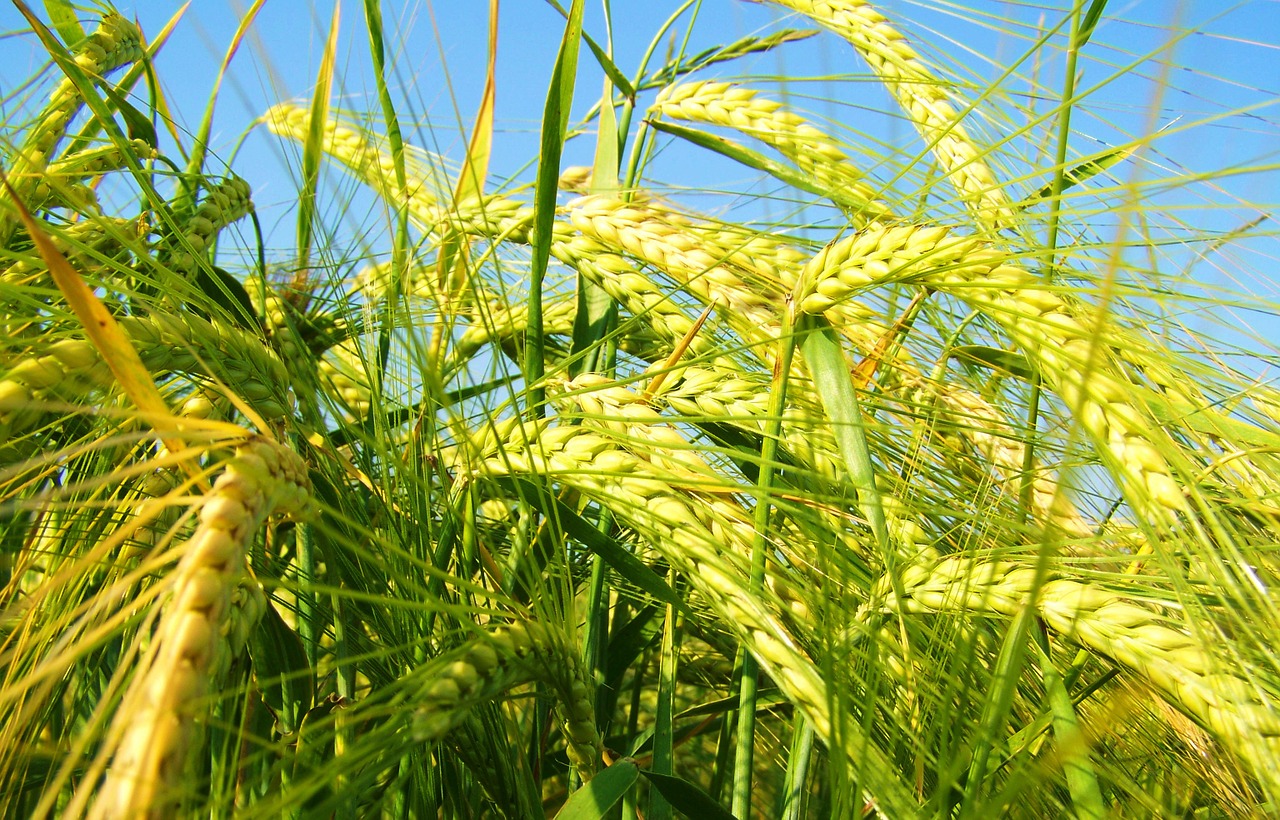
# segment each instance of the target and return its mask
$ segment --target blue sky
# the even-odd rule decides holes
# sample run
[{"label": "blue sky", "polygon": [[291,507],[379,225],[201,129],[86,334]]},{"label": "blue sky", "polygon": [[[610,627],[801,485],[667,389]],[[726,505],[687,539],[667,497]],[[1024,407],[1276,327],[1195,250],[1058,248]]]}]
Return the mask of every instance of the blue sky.
[{"label": "blue sky", "polygon": [[[1155,129],[1167,129],[1141,159],[1114,169],[1117,180],[1145,180],[1152,202],[1196,230],[1227,231],[1276,208],[1280,191],[1280,1],[1113,0],[1082,61],[1082,88],[1104,83],[1075,115],[1072,150],[1085,154]],[[407,138],[455,160],[461,158],[484,78],[488,4],[482,0],[383,2],[397,106],[409,127]],[[878,6],[932,56],[980,87],[1018,64],[1002,85],[1016,105],[1048,111],[1037,90],[1061,88],[1061,52],[1032,49],[1035,38],[1064,19],[1071,0],[1033,2],[886,0]],[[855,145],[871,143],[905,161],[921,148],[881,87],[867,80],[867,67],[844,42],[828,34],[701,72],[699,78],[750,76]],[[256,117],[275,101],[306,98],[313,85],[334,6],[293,0],[268,0],[221,90],[212,143],[216,156],[226,159]],[[531,176],[548,80],[564,21],[545,0],[503,0],[500,17],[497,114],[492,180]],[[195,0],[159,60],[159,71],[180,126],[194,131],[245,3],[240,0]],[[694,52],[783,26],[814,27],[777,7],[738,0],[702,0],[696,20],[687,12],[661,42],[656,67],[668,47]],[[233,166],[252,183],[265,227],[287,248],[296,184],[289,168],[297,146],[286,147],[259,126],[245,141]],[[1234,283],[1277,303],[1277,227],[1264,222],[1260,236],[1197,266],[1195,275],[1209,286]],[[341,0],[336,104],[357,111],[378,110],[360,2]],[[678,181],[692,205],[724,201],[696,195],[698,190],[748,186],[755,173],[671,145],[650,169],[658,180]],[[613,0],[615,61],[631,75],[654,35],[679,4],[668,0]],[[7,96],[41,61],[41,52],[29,37],[0,39],[0,89],[8,121],[17,102]],[[155,34],[180,4],[151,0],[118,5]],[[602,74],[584,48],[574,113],[580,115],[599,97]],[[988,123],[985,135],[995,140],[1026,125],[1019,112]],[[602,44],[607,39],[599,0],[588,0],[586,30]],[[589,135],[570,144],[564,164],[589,164],[593,142]],[[765,202],[762,213],[734,212],[743,218],[786,219],[796,214]],[[7,3],[0,12],[0,31],[20,28],[20,16]],[[1157,184],[1189,174],[1217,175],[1193,187]],[[1017,173],[1017,158],[1035,150],[1034,140],[1021,139],[1006,167]],[[328,181],[348,196],[353,188],[334,171]],[[1038,187],[1040,179],[1019,183],[1024,194]]]}]

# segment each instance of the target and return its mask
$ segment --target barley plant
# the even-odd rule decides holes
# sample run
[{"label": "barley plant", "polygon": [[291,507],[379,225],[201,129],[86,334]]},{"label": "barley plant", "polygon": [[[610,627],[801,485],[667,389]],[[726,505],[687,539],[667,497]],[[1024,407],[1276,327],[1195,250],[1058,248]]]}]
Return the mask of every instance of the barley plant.
[{"label": "barley plant", "polygon": [[[548,75],[536,156],[506,168],[498,57],[523,45],[491,38],[485,94],[457,101],[457,129],[426,100],[448,100],[440,75],[413,72],[378,0],[332,22],[309,96],[275,98],[244,128],[284,161],[273,177],[213,127],[216,91],[193,129],[194,100],[166,93],[165,47],[183,16],[145,31],[128,9],[14,2],[14,35],[45,63],[0,99],[0,816],[10,817],[884,817],[1252,817],[1280,815],[1280,429],[1280,393],[1270,383],[1277,315],[1264,284],[1276,257],[1274,155],[1188,169],[1165,146],[1188,136],[1208,146],[1245,129],[1278,139],[1273,95],[1260,89],[1236,111],[1197,100],[1181,119],[1177,44],[1197,34],[1177,19],[1141,27],[1102,0],[1020,4],[690,1],[654,30],[634,73],[610,55],[639,33],[580,1],[541,9],[565,32]],[[765,22],[755,33],[699,51],[688,37],[735,8]],[[343,87],[338,33],[354,27],[375,81],[361,94]],[[1128,100],[1143,128],[1120,131],[1111,86],[1145,76],[1147,99]],[[229,60],[270,59],[252,48],[257,2],[226,47]],[[819,49],[826,76],[784,70]],[[963,35],[983,31],[1003,43],[994,59]]]}]

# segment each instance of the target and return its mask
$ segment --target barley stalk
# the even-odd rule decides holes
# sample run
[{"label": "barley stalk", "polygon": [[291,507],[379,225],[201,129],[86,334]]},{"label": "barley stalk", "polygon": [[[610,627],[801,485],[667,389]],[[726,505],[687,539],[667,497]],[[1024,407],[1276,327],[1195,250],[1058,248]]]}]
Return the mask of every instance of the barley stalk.
[{"label": "barley stalk", "polygon": [[156,251],[158,263],[188,278],[194,275],[207,250],[211,247],[219,232],[252,211],[251,190],[244,180],[232,177],[208,189],[200,203],[189,216],[176,215],[181,235],[164,237],[158,242]]},{"label": "barley stalk", "polygon": [[[663,270],[705,302],[719,301],[742,340],[754,346],[776,337],[783,293],[794,285],[802,255],[776,240],[693,220],[648,202],[627,202],[594,195],[569,204],[569,220],[576,233],[561,221],[554,225],[552,254],[601,286],[634,315],[644,317],[656,333],[675,343],[685,337],[693,322],[648,276],[637,271],[618,253],[623,251]],[[424,222],[437,228],[448,221],[450,231],[525,242],[533,211],[510,200],[493,199],[452,212],[440,208],[422,213]],[[863,350],[870,352],[887,328],[871,321],[850,301],[836,302],[849,291],[838,292],[826,307],[841,314],[841,329]],[[1035,481],[1034,509],[1041,520],[1057,519],[1072,526],[1077,523],[1065,508],[1052,479],[1042,478]],[[712,334],[704,333],[693,338],[692,354],[703,355],[711,350]],[[699,99],[698,90],[704,91],[708,104],[719,86],[689,86],[690,99]],[[465,336],[467,348],[485,336],[484,330],[471,330]],[[1012,453],[1000,467],[1014,475],[1021,474],[1021,462],[1014,469]],[[906,240],[912,233],[899,229],[886,229]],[[942,401],[966,400],[949,392]],[[823,294],[810,295],[810,308]],[[768,361],[772,345],[760,351]],[[835,283],[827,282],[822,289],[832,289]],[[979,442],[980,451],[992,442]]]},{"label": "barley stalk", "polygon": [[366,370],[367,359],[360,349],[358,338],[349,338],[329,348],[316,364],[319,382],[324,390],[339,401],[349,421],[366,417],[372,408],[372,385]]},{"label": "barley stalk", "polygon": [[562,635],[536,622],[522,622],[497,627],[482,637],[474,639],[455,655],[432,664],[440,669],[414,699],[416,705],[412,721],[413,735],[420,742],[436,742],[461,723],[475,705],[499,696],[517,686],[534,681],[544,681],[555,689],[569,758],[586,779],[595,771],[602,747],[596,727],[592,692],[579,662],[579,657]]},{"label": "barley stalk", "polygon": [[[956,437],[965,439],[979,457],[977,464],[1007,484],[1013,484],[1012,495],[1016,498],[1019,490],[1016,484],[1023,472],[1026,446],[1005,415],[979,394],[955,385],[923,378],[913,378],[898,368],[895,373],[900,389],[913,389],[920,397],[922,406],[936,402],[943,423],[954,432]],[[1032,465],[1035,471],[1031,485],[1030,509],[1036,520],[1055,528],[1068,537],[1085,538],[1092,536],[1096,527],[1085,519],[1059,486],[1057,480],[1043,468]],[[975,465],[972,460],[951,458],[951,462],[961,469]],[[960,441],[945,448],[947,454],[964,449]]]},{"label": "barley stalk", "polygon": [[317,364],[304,344],[295,323],[296,310],[283,295],[268,285],[265,295],[265,302],[261,307],[267,336],[294,382],[304,385],[311,385],[316,377]]},{"label": "barley stalk", "polygon": [[[632,529],[677,570],[712,607],[722,625],[729,629],[758,660],[763,670],[813,726],[816,734],[853,765],[891,766],[848,714],[833,715],[826,680],[785,624],[782,605],[768,584],[764,590],[749,590],[749,549],[754,534],[750,516],[737,504],[713,491],[708,477],[692,462],[697,453],[683,453],[667,466],[666,458],[644,458],[640,453],[666,449],[662,440],[654,448],[632,437],[642,431],[633,424],[628,435],[587,425],[555,427],[545,421],[504,423],[506,438],[492,444],[500,454],[485,459],[480,472],[490,475],[531,475],[559,482],[608,509],[620,524]],[[637,405],[629,412],[639,418],[642,414]]]},{"label": "barley stalk", "polygon": [[[156,313],[146,317],[123,317],[119,323],[136,348],[145,366],[153,372],[209,373],[219,379],[265,418],[281,418],[289,413],[289,401],[285,390],[291,379],[282,362],[253,335],[219,322],[179,313]],[[0,439],[29,430],[43,414],[41,404],[55,398],[77,400],[94,390],[108,387],[115,382],[110,370],[94,345],[86,339],[67,338],[50,345],[41,352],[26,355],[0,378]]]},{"label": "barley stalk", "polygon": [[983,154],[963,126],[943,83],[925,65],[903,35],[898,31],[870,4],[861,0],[773,0],[779,4],[800,12],[842,37],[858,50],[905,111],[980,226],[993,231],[1015,223],[1012,207],[983,158]]},{"label": "barley stalk", "polygon": [[[44,182],[44,172],[67,128],[83,104],[76,86],[69,77],[64,77],[56,87],[36,121],[27,132],[22,146],[16,150],[8,176],[20,201],[29,202],[33,191]],[[142,56],[141,34],[134,24],[114,11],[104,15],[95,31],[79,45],[74,59],[77,66],[91,78],[101,77],[122,66],[134,62]],[[14,217],[7,214],[0,218],[0,248],[8,244],[18,223]]]},{"label": "barley stalk", "polygon": [[1027,271],[1004,263],[1004,257],[971,237],[953,237],[945,227],[908,225],[889,227],[876,225],[827,246],[807,264],[796,290],[796,303],[806,312],[821,312],[858,291],[892,281],[907,281],[950,292],[987,314],[1036,362],[1050,384],[1098,445],[1110,454],[1119,468],[1126,497],[1140,514],[1159,525],[1171,526],[1173,513],[1187,509],[1187,503],[1163,453],[1176,450],[1148,419],[1145,410],[1132,399],[1138,389],[1121,376],[1106,342],[1090,322],[1076,315],[1076,310]]},{"label": "barley stalk", "polygon": [[[1039,590],[1035,608],[1047,626],[1065,638],[1105,656],[1136,673],[1188,715],[1193,717],[1250,765],[1260,780],[1280,787],[1275,764],[1280,758],[1280,706],[1255,673],[1236,658],[1219,657],[1203,640],[1171,624],[1157,612],[1121,594],[1087,582],[1051,575]],[[953,555],[930,564],[916,564],[902,571],[903,600],[897,601],[889,579],[882,579],[871,600],[882,600],[883,612],[902,611],[920,613],[996,613],[1011,617],[1017,615],[1029,602],[1037,572],[1032,566]]]},{"label": "barley stalk", "polygon": [[149,666],[135,675],[113,722],[112,736],[119,738],[106,779],[91,808],[91,818],[169,817],[184,790],[180,781],[200,720],[209,708],[204,695],[217,687],[236,643],[242,646],[252,626],[249,620],[262,609],[241,593],[242,604],[236,608],[234,598],[245,573],[245,548],[270,514],[308,517],[313,509],[306,464],[294,453],[266,440],[253,438],[240,446],[202,502],[197,529],[181,548],[182,556],[168,580],[173,592],[161,615]]},{"label": "barley stalk", "polygon": [[[370,141],[365,132],[345,126],[336,119],[329,119],[324,126],[324,135],[321,145],[324,152],[343,164],[389,203],[403,204],[417,223],[429,230],[437,225],[437,196],[425,169],[418,166],[411,155],[405,155],[408,190],[399,191],[393,158]],[[269,109],[262,119],[272,133],[306,143],[310,133],[310,113],[307,108],[283,102]]]},{"label": "barley stalk", "polygon": [[848,191],[868,203],[858,217],[863,221],[890,216],[891,211],[879,200],[877,190],[863,180],[863,176],[833,139],[792,112],[784,110],[778,102],[759,97],[755,91],[733,83],[719,82],[698,82],[671,86],[663,90],[650,111],[671,119],[696,121],[733,128],[770,145],[794,163],[801,172],[812,177],[821,188]]}]

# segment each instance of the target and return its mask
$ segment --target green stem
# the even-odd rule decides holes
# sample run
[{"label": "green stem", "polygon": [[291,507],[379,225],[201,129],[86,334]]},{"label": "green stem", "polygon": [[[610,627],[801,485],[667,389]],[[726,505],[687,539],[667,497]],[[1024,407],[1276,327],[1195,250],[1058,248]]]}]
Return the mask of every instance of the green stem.
[{"label": "green stem", "polygon": [[[1061,196],[1065,186],[1071,115],[1075,94],[1080,35],[1081,11],[1084,0],[1077,0],[1074,6],[1068,44],[1066,73],[1060,111],[1055,159],[1055,171],[1052,183],[1049,207],[1045,280],[1051,284],[1056,268],[1056,255],[1061,216]],[[1032,374],[1026,424],[1027,440],[1024,454],[1019,492],[1019,520],[1025,522],[1030,514],[1033,500],[1035,471],[1035,452],[1042,387],[1041,375],[1038,370]]]},{"label": "green stem", "polygon": [[[677,685],[678,647],[680,642],[678,612],[675,606],[667,605],[661,652],[658,696],[655,721],[652,769],[655,773],[674,776],[674,733],[675,697]],[[656,788],[651,793],[649,820],[668,820],[672,815],[672,807]]]},{"label": "green stem", "polygon": [[[778,442],[782,434],[782,421],[786,400],[786,394],[794,351],[793,310],[789,303],[784,310],[779,340],[780,352],[774,368],[767,422],[761,449],[761,462],[757,482],[751,569],[748,588],[754,596],[763,593],[774,471]],[[748,653],[743,656],[742,675],[739,693],[739,714],[731,810],[736,817],[748,817],[751,809],[755,716],[759,677],[759,667],[755,657]]]}]

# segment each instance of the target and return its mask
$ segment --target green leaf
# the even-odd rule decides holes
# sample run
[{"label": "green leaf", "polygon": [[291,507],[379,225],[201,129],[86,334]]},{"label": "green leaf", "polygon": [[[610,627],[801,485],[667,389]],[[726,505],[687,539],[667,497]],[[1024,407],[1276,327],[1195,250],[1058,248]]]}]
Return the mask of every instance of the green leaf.
[{"label": "green leaf", "polygon": [[[467,151],[454,193],[454,209],[460,209],[468,200],[478,200],[483,196],[493,144],[499,9],[497,0],[491,0],[490,5],[486,79]],[[468,292],[469,260],[466,253],[468,242],[465,237],[452,233],[443,239],[437,257],[437,286],[444,294],[457,295]]]},{"label": "green leaf", "polygon": [[633,760],[623,758],[615,762],[571,795],[556,815],[556,820],[599,820],[633,787],[639,777],[639,768]]},{"label": "green leaf", "polygon": [[290,734],[298,728],[302,717],[312,708],[315,691],[314,674],[308,662],[301,639],[283,620],[272,602],[268,602],[266,610],[250,641],[249,650],[262,699],[275,713],[281,734]]},{"label": "green leaf", "polygon": [[674,808],[688,817],[700,820],[734,820],[734,815],[724,808],[698,787],[679,777],[658,774],[650,771],[641,771],[640,774],[645,777]]},{"label": "green leaf", "polygon": [[673,605],[690,617],[694,617],[683,598],[667,584],[665,580],[615,540],[604,534],[544,488],[527,479],[505,477],[498,480],[499,485],[509,488],[523,500],[538,508],[545,516],[559,522],[564,532],[598,555],[624,579],[663,603]]},{"label": "green leaf", "polygon": [[875,477],[876,471],[865,436],[865,422],[851,375],[851,368],[841,348],[839,338],[826,319],[819,316],[807,316],[797,329],[801,336],[801,351],[831,423],[832,431],[857,493],[860,507],[870,523],[888,566],[893,566],[892,546],[889,542],[887,527]]},{"label": "green leaf", "polygon": [[[1082,183],[1114,166],[1128,157],[1134,152],[1135,148],[1115,148],[1098,155],[1071,168],[1063,174],[1062,191]],[[1050,183],[1044,186],[1027,202],[1023,204],[1024,208],[1038,201],[1053,197],[1054,184]]]},{"label": "green leaf", "polygon": [[336,65],[336,55],[340,18],[340,3],[335,1],[328,38],[325,45],[309,110],[309,129],[303,149],[302,166],[302,185],[299,195],[297,223],[297,271],[294,286],[305,284],[302,280],[307,274],[312,243],[320,165],[323,157],[325,127],[328,119],[329,102]]},{"label": "green leaf", "polygon": [[[616,65],[609,56],[606,50],[599,46],[589,35],[582,31],[582,37],[606,76],[607,80],[615,86],[628,98],[634,98],[637,91],[626,76]],[[559,14],[569,20],[571,12],[566,12],[562,6],[555,0],[546,0]]]},{"label": "green leaf", "polygon": [[531,237],[532,251],[529,274],[529,295],[524,372],[531,410],[537,417],[544,413],[545,389],[542,385],[546,355],[543,321],[542,289],[549,262],[561,160],[573,96],[582,28],[584,0],[574,0],[554,67],[543,115],[541,135],[541,149],[534,195],[534,223]]},{"label": "green leaf", "polygon": [[[583,276],[578,275],[577,304],[570,355],[576,360],[579,355],[586,354],[584,359],[575,361],[574,374],[600,369],[601,365],[593,351],[598,350],[599,343],[605,336],[616,310],[612,299],[602,287]],[[612,84],[606,79],[602,96],[595,156],[590,189],[592,193],[612,193],[618,191],[619,144],[617,137],[616,113],[612,104]]]},{"label": "green leaf", "polygon": [[76,10],[73,5],[65,0],[45,0],[44,5],[53,27],[58,33],[68,48],[73,48],[86,38],[87,34],[79,22]]},{"label": "green leaf", "polygon": [[826,198],[841,208],[856,212],[882,212],[882,207],[852,194],[850,190],[841,187],[829,189],[816,183],[808,176],[789,166],[771,159],[764,155],[731,140],[685,126],[661,120],[646,120],[654,129],[680,138],[754,169],[767,173],[780,181],[798,189]]},{"label": "green leaf", "polygon": [[1084,47],[1090,39],[1100,21],[1108,0],[1094,0],[1080,22],[1075,37],[1075,47],[1079,49]]},{"label": "green leaf", "polygon": [[654,639],[662,628],[662,623],[658,616],[662,611],[656,606],[650,605],[642,608],[624,626],[612,628],[609,638],[607,661],[604,671],[604,685],[618,691],[627,672],[632,669],[635,662],[653,643]]},{"label": "green leaf", "polygon": [[[261,330],[261,321],[254,308],[251,298],[240,281],[227,271],[215,266],[199,265],[195,277],[195,284],[208,299],[223,309],[235,325],[246,329]],[[191,303],[190,307],[195,311],[201,311],[196,304]]]},{"label": "green leaf", "polygon": [[[256,0],[242,16],[224,56],[219,72],[209,96],[201,123],[197,129],[186,171],[191,176],[201,175],[212,127],[215,107],[223,81],[227,74],[230,63],[261,9],[267,0]],[[176,205],[180,208],[187,203],[180,200]]]},{"label": "green leaf", "polygon": [[980,365],[1029,381],[1033,378],[1034,370],[1023,354],[984,345],[962,345],[952,348],[949,352],[950,356],[962,361]]},{"label": "green leaf", "polygon": [[1078,715],[1062,676],[1051,656],[1048,639],[1041,624],[1036,624],[1033,645],[1039,662],[1049,710],[1053,716],[1054,734],[1076,817],[1085,820],[1101,820],[1108,815],[1089,750],[1089,745]]},{"label": "green leaf", "polygon": [[115,109],[125,121],[129,138],[143,141],[152,148],[158,148],[157,133],[151,120],[134,106],[110,85],[103,85],[101,89],[103,93],[111,102]]}]

